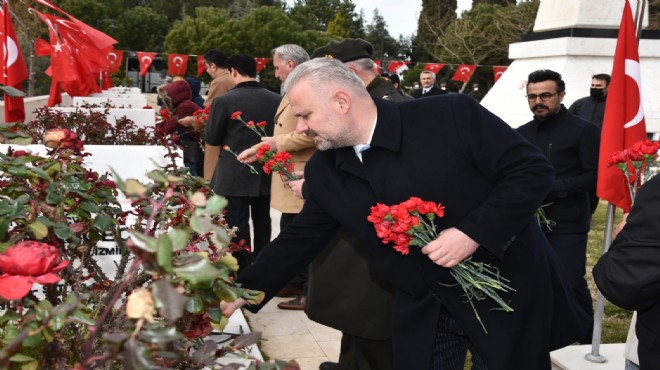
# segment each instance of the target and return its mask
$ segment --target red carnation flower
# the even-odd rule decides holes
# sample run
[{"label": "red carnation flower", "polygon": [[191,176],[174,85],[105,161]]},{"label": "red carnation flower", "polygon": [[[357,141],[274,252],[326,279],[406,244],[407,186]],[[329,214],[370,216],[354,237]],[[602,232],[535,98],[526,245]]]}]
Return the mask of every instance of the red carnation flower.
[{"label": "red carnation flower", "polygon": [[242,112],[240,111],[235,111],[235,112],[231,114],[231,119],[235,120],[239,120],[241,118],[242,114]]}]

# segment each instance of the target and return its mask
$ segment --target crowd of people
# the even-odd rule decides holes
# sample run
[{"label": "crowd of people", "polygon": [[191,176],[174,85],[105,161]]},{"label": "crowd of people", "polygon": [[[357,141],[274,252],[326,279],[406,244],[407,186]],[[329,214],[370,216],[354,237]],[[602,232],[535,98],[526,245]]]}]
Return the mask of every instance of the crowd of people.
[{"label": "crowd of people", "polygon": [[[203,137],[206,150],[194,153],[195,173],[207,179],[215,193],[230,200],[225,216],[228,223],[239,228],[233,241],[248,247],[234,253],[240,264],[237,280],[243,287],[264,291],[267,299],[259,306],[245,306],[246,301],[223,302],[223,314],[230,315],[242,306],[255,313],[275,295],[293,298],[278,305],[281,309],[304,310],[312,320],[342,331],[339,362],[321,364],[320,370],[462,369],[469,350],[474,370],[550,369],[550,351],[575,343],[590,343],[593,329],[592,299],[585,279],[587,238],[598,199],[595,195],[600,133],[610,76],[601,73],[593,76],[590,96],[578,100],[568,109],[562,103],[567,90],[560,74],[550,70],[530,71],[526,96],[533,120],[515,130],[466,94],[450,94],[437,86],[435,73],[423,70],[419,78],[421,88],[409,95],[401,90],[399,77],[376,73],[372,44],[360,39],[346,39],[321,46],[310,54],[298,45],[284,44],[271,50],[276,77],[282,81],[281,95],[263,88],[256,78],[256,61],[249,55],[228,56],[215,49],[205,54],[206,67],[213,80],[203,106],[211,106],[207,125],[196,128],[189,111],[195,102],[191,81],[176,81],[164,88],[172,99],[177,118],[167,124],[167,132],[192,132]],[[659,279],[637,291],[630,285],[645,285],[637,279],[618,283],[617,278],[629,272],[625,259],[657,258],[658,236],[646,223],[656,208],[636,206],[627,224],[605,262],[595,270],[597,283],[622,307],[658,309]],[[415,197],[442,204],[444,215],[431,221],[442,230],[435,238],[404,256],[382,243],[368,217],[377,204],[397,204]],[[502,297],[514,312],[493,309],[493,302],[487,299],[467,301],[463,291],[454,281],[451,269],[468,260],[494,267],[515,290]],[[290,153],[296,180],[267,175],[256,159],[265,144],[273,151]],[[659,344],[653,342],[639,352],[643,370],[657,367]],[[281,212],[280,234],[271,241],[270,207]],[[658,334],[657,314],[644,316],[645,330]],[[236,111],[244,123],[263,123],[263,136],[237,121]],[[645,257],[627,255],[625,247],[641,244]],[[654,186],[642,195],[656,201],[660,193]],[[657,264],[644,271],[656,276]],[[236,152],[231,156],[220,148],[229,148]]]}]

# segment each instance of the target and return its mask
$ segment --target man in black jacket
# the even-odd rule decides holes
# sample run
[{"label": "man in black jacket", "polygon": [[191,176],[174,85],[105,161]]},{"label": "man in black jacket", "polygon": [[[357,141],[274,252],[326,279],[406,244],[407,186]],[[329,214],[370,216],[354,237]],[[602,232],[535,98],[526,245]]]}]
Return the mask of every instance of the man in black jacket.
[{"label": "man in black jacket", "polygon": [[[571,284],[576,291],[576,296],[582,308],[593,318],[592,301],[585,277],[586,269],[586,251],[588,234],[590,227],[590,209],[589,192],[595,192],[600,138],[599,130],[595,125],[572,114],[561,103],[565,94],[565,85],[559,73],[548,70],[540,70],[531,73],[528,78],[527,95],[529,105],[535,119],[517,129],[520,134],[540,149],[552,164],[555,170],[555,179],[551,190],[545,200],[543,209],[547,218],[551,223],[542,228],[563,264]],[[584,343],[591,343],[591,331],[579,342]]]},{"label": "man in black jacket", "polygon": [[590,91],[590,96],[585,97],[577,100],[567,109],[572,113],[595,124],[601,129],[604,116],[608,88],[611,78],[609,74],[597,74],[592,76],[592,79]]},{"label": "man in black jacket", "polygon": [[[396,102],[372,98],[364,88],[363,82],[343,64],[332,58],[318,58],[299,65],[287,79],[285,86],[293,111],[298,118],[297,132],[312,136],[318,148],[305,170],[306,200],[302,211],[236,280],[245,287],[265,291],[266,301],[320,253],[341,226],[361,240],[359,247],[368,255],[371,271],[397,289],[392,317],[394,369],[455,369],[462,365],[469,347],[477,369],[501,370],[522,369],[551,369],[549,351],[569,344],[584,333],[586,318],[578,309],[556,255],[532,218],[552,184],[553,172],[550,164],[537,149],[470,97],[459,94]],[[394,205],[416,196],[442,204],[447,208],[443,218],[435,220],[442,233],[422,249],[415,247],[405,256],[398,253],[389,245],[384,245],[367,219],[372,207],[379,203]],[[488,263],[509,279],[516,291],[503,297],[516,310],[510,314],[494,308],[494,300],[473,301],[487,334],[448,270],[471,255],[472,261]],[[234,302],[221,304],[224,314],[229,315],[247,302],[239,298]],[[255,312],[263,305],[247,307]],[[370,309],[377,312],[381,308],[372,304]]]},{"label": "man in black jacket", "polygon": [[638,351],[640,370],[660,369],[660,288],[660,229],[657,224],[660,217],[660,177],[656,176],[644,185],[639,191],[637,198],[622,230],[617,236],[607,253],[604,254],[593,269],[594,280],[599,289],[609,301],[623,308],[638,311],[636,333],[639,340]]}]

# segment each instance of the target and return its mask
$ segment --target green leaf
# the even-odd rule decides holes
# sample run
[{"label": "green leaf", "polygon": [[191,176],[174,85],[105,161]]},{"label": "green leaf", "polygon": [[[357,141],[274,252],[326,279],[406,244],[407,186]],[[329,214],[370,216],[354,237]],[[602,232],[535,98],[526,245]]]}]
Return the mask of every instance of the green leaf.
[{"label": "green leaf", "polygon": [[37,333],[33,335],[28,337],[22,342],[23,346],[28,347],[35,347],[41,344],[43,340],[43,338],[41,332],[37,332]]},{"label": "green leaf", "polygon": [[10,361],[15,362],[24,362],[35,361],[35,358],[22,354],[18,353],[10,357]]},{"label": "green leaf", "polygon": [[171,327],[163,330],[144,330],[140,332],[139,336],[142,340],[152,344],[164,344],[172,342],[183,338],[183,335],[177,331],[175,327]]},{"label": "green leaf", "polygon": [[42,333],[44,338],[48,343],[52,343],[54,339],[54,333],[52,329],[47,327],[42,331]]},{"label": "green leaf", "polygon": [[37,370],[39,367],[39,362],[36,360],[34,361],[21,364],[21,370]]},{"label": "green leaf", "polygon": [[210,216],[214,216],[217,215],[227,206],[228,202],[226,198],[216,195],[212,195],[207,201],[205,209],[205,213]]},{"label": "green leaf", "polygon": [[213,225],[208,218],[202,216],[196,215],[192,215],[190,219],[190,226],[193,230],[199,234],[204,234],[209,231],[211,231]]},{"label": "green leaf", "polygon": [[11,221],[6,218],[2,217],[1,219],[0,217],[0,241],[4,241],[6,238],[9,230],[10,222]]},{"label": "green leaf", "polygon": [[154,298],[154,302],[159,311],[165,318],[171,322],[174,322],[183,316],[184,310],[190,298],[180,293],[165,279],[161,279],[152,284],[152,297]]},{"label": "green leaf", "polygon": [[198,314],[202,313],[204,308],[204,306],[202,300],[199,296],[196,295],[191,298],[186,304],[186,310],[191,313]]},{"label": "green leaf", "polygon": [[73,235],[73,233],[70,228],[65,226],[63,227],[59,226],[61,227],[55,227],[54,232],[57,237],[62,240],[66,240],[70,239]]},{"label": "green leaf", "polygon": [[172,272],[172,245],[171,241],[167,235],[163,234],[158,238],[157,251],[157,257],[158,265],[162,267],[166,271],[170,273]]},{"label": "green leaf", "polygon": [[187,230],[175,229],[167,233],[172,243],[172,249],[175,253],[177,251],[184,250],[188,246],[189,238],[189,233]]},{"label": "green leaf", "polygon": [[163,172],[159,170],[154,170],[147,173],[147,177],[153,180],[157,183],[168,184],[168,179],[167,175]]},{"label": "green leaf", "polygon": [[126,184],[124,192],[127,196],[143,196],[147,193],[148,188],[142,184],[137,180],[133,179],[128,179],[127,181],[126,179]]},{"label": "green leaf", "polygon": [[82,323],[86,325],[95,325],[95,322],[88,317],[82,310],[76,310],[73,316],[77,321]]},{"label": "green leaf", "polygon": [[39,178],[46,180],[51,180],[50,176],[42,169],[38,167],[33,167],[28,170],[33,173]]},{"label": "green leaf", "polygon": [[7,168],[7,172],[12,175],[22,178],[26,177],[28,173],[27,167],[26,167],[22,165],[20,166],[11,166]]},{"label": "green leaf", "polygon": [[143,250],[153,253],[157,252],[157,239],[149,236],[145,235],[138,231],[132,231],[130,232],[134,245]]},{"label": "green leaf", "polygon": [[38,216],[36,220],[40,222],[49,227],[53,227],[55,224],[48,218],[44,216]]},{"label": "green leaf", "polygon": [[211,320],[215,322],[221,322],[223,317],[224,317],[220,308],[210,308],[206,311],[210,319]]},{"label": "green leaf", "polygon": [[216,297],[221,300],[228,302],[233,302],[238,298],[238,294],[236,293],[235,289],[230,288],[226,283],[222,282],[214,285],[213,290]]},{"label": "green leaf", "polygon": [[125,191],[125,189],[126,185],[124,181],[117,173],[114,169],[115,168],[110,167],[110,169],[113,175],[115,183],[116,183],[118,188],[123,192]]},{"label": "green leaf", "polygon": [[36,221],[28,225],[29,228],[37,240],[40,240],[44,238],[48,235],[48,227],[40,221]]},{"label": "green leaf", "polygon": [[80,208],[90,213],[98,213],[100,210],[100,208],[95,204],[91,202],[84,202],[78,206],[80,207]]},{"label": "green leaf", "polygon": [[181,278],[194,284],[210,281],[219,276],[219,270],[215,267],[206,259],[201,257],[192,263],[187,263],[179,267],[174,267],[174,272]]},{"label": "green leaf", "polygon": [[46,199],[46,203],[50,204],[51,205],[56,205],[60,203],[64,200],[64,196],[62,196],[60,192],[54,191],[49,191],[47,194]]},{"label": "green leaf", "polygon": [[107,230],[112,226],[113,222],[112,218],[108,215],[104,213],[99,213],[96,217],[93,222],[93,227],[94,227],[100,231],[103,232]]}]

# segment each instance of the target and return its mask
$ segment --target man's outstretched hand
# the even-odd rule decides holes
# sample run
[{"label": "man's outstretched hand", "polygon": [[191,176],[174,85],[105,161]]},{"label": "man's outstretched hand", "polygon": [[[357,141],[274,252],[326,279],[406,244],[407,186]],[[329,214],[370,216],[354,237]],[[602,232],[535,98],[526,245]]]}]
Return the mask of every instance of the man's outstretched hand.
[{"label": "man's outstretched hand", "polygon": [[238,309],[245,305],[247,302],[244,298],[239,298],[233,302],[229,302],[221,301],[220,306],[222,313],[225,317],[231,317],[234,312]]}]

